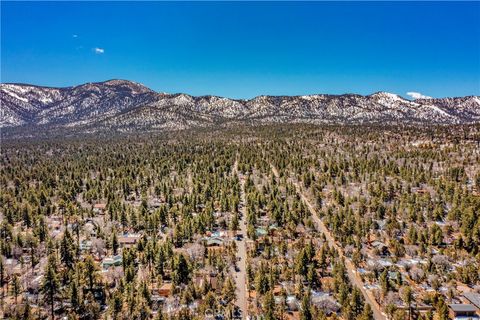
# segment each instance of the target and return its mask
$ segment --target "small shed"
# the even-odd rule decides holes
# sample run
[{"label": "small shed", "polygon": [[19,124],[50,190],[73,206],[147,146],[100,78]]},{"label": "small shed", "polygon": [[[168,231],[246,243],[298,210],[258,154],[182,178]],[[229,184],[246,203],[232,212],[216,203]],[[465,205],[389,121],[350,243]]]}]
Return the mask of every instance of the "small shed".
[{"label": "small shed", "polygon": [[141,236],[135,235],[128,235],[126,236],[122,236],[118,237],[118,242],[121,248],[130,248],[132,247],[139,241],[140,237]]},{"label": "small shed", "polygon": [[172,294],[173,284],[169,282],[170,283],[165,283],[159,288],[158,293],[159,296],[167,298],[168,297]]},{"label": "small shed", "polygon": [[106,203],[98,203],[93,205],[93,210],[94,212],[99,214],[103,214],[106,209]]}]

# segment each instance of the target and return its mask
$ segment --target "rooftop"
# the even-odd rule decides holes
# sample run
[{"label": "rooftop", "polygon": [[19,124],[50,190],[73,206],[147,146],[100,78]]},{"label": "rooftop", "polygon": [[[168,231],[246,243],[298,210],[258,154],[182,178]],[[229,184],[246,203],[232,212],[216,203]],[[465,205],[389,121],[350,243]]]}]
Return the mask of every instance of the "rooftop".
[{"label": "rooftop", "polygon": [[475,306],[474,306],[470,304],[450,304],[449,307],[455,312],[475,312],[476,310]]},{"label": "rooftop", "polygon": [[480,293],[467,292],[462,295],[471,303],[479,309],[480,309]]}]

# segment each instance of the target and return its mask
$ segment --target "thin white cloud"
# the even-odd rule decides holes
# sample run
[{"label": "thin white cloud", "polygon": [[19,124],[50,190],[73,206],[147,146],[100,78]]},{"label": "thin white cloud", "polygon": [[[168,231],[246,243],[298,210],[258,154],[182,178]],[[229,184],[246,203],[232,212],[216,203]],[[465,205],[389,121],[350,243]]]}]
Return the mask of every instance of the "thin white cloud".
[{"label": "thin white cloud", "polygon": [[96,47],[95,49],[94,47],[94,52],[97,54],[102,54],[106,51],[102,48]]},{"label": "thin white cloud", "polygon": [[72,36],[73,38],[77,38],[79,36],[77,34],[73,34]]},{"label": "thin white cloud", "polygon": [[406,94],[412,98],[415,99],[431,99],[432,97],[424,95],[418,92],[407,92]]}]

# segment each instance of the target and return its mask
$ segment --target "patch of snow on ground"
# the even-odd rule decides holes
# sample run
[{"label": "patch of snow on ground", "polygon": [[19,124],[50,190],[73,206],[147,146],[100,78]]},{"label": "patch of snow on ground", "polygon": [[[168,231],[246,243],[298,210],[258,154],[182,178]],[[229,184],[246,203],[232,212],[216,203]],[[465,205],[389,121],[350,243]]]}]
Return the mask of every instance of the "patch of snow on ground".
[{"label": "patch of snow on ground", "polygon": [[38,100],[45,104],[53,102],[53,100],[51,98],[47,97],[42,97]]},{"label": "patch of snow on ground", "polygon": [[448,113],[436,106],[432,105],[428,105],[428,107],[429,107],[436,112],[448,117],[451,117]]},{"label": "patch of snow on ground", "polygon": [[15,92],[11,91],[8,87],[5,91],[7,94],[15,98],[16,99],[20,100],[24,102],[29,102],[29,100],[23,97],[18,96]]}]

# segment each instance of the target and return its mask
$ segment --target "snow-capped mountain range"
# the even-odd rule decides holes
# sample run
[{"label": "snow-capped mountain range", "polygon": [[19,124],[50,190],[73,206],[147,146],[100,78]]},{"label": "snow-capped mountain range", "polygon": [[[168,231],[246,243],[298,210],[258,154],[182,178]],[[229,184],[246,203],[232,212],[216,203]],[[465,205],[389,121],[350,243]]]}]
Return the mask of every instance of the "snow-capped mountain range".
[{"label": "snow-capped mountain range", "polygon": [[125,131],[181,129],[199,127],[226,126],[239,123],[248,124],[268,123],[357,124],[367,123],[414,124],[464,124],[480,122],[480,96],[472,96],[452,98],[407,100],[393,93],[380,92],[365,96],[355,94],[333,95],[324,94],[301,96],[259,96],[249,100],[240,100],[211,96],[201,96],[197,97],[185,94],[174,94],[158,93],[140,84],[124,80],[111,80],[106,82],[89,83],[74,87],[60,88],[42,87],[24,84],[0,84],[0,103],[1,107],[0,128],[11,128],[37,131],[57,129],[86,132],[95,132],[101,130],[114,130]]}]

